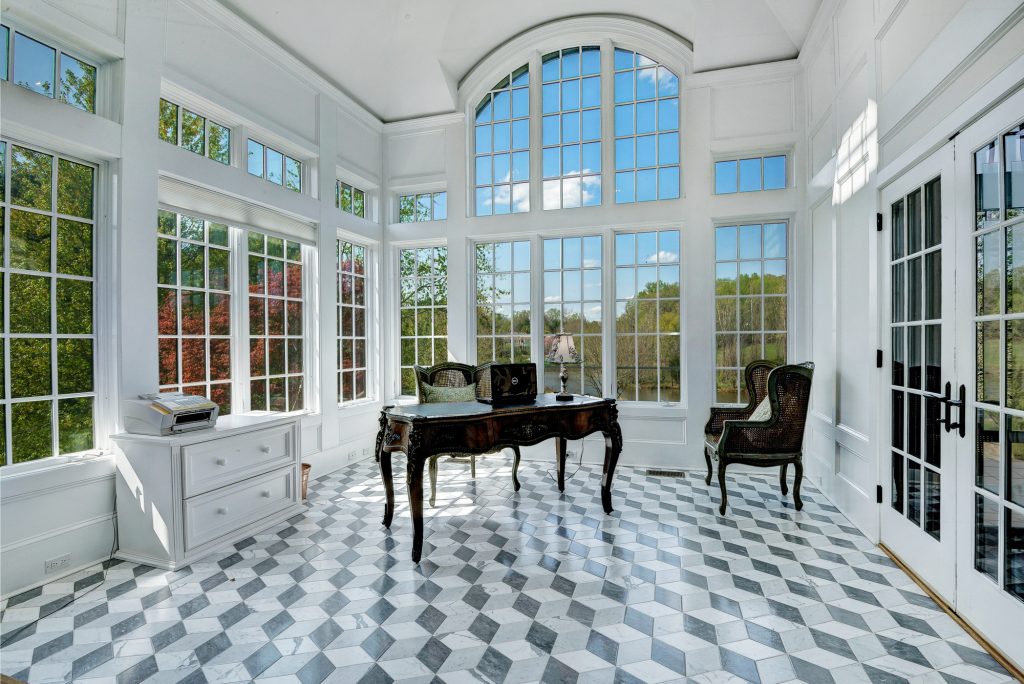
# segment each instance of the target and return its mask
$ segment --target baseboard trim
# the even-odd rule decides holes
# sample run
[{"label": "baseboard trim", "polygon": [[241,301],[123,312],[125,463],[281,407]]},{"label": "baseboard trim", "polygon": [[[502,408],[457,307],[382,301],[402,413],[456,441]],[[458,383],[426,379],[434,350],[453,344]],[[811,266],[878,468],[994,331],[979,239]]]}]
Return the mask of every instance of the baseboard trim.
[{"label": "baseboard trim", "polygon": [[[113,557],[110,556],[104,556],[72,568],[65,572],[57,576],[48,576],[31,584],[0,596],[0,601],[5,601],[12,597],[34,589],[63,579],[92,567],[99,566]],[[59,597],[54,594],[54,598]]]},{"label": "baseboard trim", "polygon": [[1024,672],[1011,661],[997,648],[983,636],[966,620],[961,616],[918,575],[908,566],[890,549],[885,544],[879,543],[878,547],[903,571],[962,628],[974,639],[1001,665],[1018,681],[1024,682]]}]

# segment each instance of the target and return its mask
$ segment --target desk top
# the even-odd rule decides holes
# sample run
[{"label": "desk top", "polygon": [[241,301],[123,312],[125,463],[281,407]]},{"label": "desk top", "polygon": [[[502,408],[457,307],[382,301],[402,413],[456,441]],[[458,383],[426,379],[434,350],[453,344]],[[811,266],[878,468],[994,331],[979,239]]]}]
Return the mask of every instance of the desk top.
[{"label": "desk top", "polygon": [[571,401],[558,401],[553,393],[540,394],[534,403],[496,406],[477,401],[402,405],[386,409],[387,417],[401,421],[479,417],[495,417],[511,414],[551,410],[591,407],[615,401],[598,397],[575,395]]}]

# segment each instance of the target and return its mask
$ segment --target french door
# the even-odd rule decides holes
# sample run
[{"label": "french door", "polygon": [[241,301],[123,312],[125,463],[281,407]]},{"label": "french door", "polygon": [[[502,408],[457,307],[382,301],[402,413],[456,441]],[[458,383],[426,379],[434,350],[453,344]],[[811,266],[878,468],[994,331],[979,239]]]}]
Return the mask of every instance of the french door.
[{"label": "french door", "polygon": [[1024,666],[1024,415],[1024,89],[995,106],[948,143],[882,190],[884,245],[879,249],[883,275],[883,344],[888,360],[882,421],[888,445],[880,466],[883,495],[879,538],[970,625],[1019,666]]},{"label": "french door", "polygon": [[889,443],[882,461],[883,501],[880,524],[880,540],[951,604],[955,603],[956,574],[955,569],[955,455],[958,433],[945,427],[955,421],[954,401],[958,395],[955,352],[955,231],[953,191],[954,166],[953,143],[949,143],[882,191],[885,240],[880,249],[888,303],[883,309],[884,353],[889,360],[887,376],[882,380],[887,408],[880,423],[889,427],[879,433]]}]

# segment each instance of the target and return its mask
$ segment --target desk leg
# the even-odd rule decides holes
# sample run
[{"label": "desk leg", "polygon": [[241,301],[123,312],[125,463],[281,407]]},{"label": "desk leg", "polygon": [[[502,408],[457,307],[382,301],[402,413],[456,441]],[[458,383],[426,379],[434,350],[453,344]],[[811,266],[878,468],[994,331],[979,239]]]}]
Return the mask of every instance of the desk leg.
[{"label": "desk leg", "polygon": [[621,431],[616,423],[612,431],[604,433],[605,441],[605,456],[601,488],[602,505],[606,514],[613,512],[611,500],[611,490],[614,473],[622,448],[622,440]]},{"label": "desk leg", "polygon": [[520,490],[520,483],[518,477],[518,471],[521,459],[520,447],[515,445],[512,449],[514,453],[514,458],[512,474],[512,478],[515,492]]},{"label": "desk leg", "polygon": [[413,545],[411,558],[414,563],[418,563],[421,556],[424,532],[423,527],[423,481],[424,459],[417,456],[414,449],[410,447],[407,456],[407,486],[410,505],[410,512],[413,524]]},{"label": "desk leg", "polygon": [[560,492],[564,492],[565,483],[564,483],[566,463],[567,453],[567,439],[560,437],[556,437],[556,458],[557,480],[558,488]]},{"label": "desk leg", "polygon": [[385,527],[390,528],[392,521],[395,508],[394,499],[394,485],[392,471],[392,458],[391,453],[380,450],[377,455],[379,468],[382,480],[384,485],[386,497],[384,517],[382,523]]}]

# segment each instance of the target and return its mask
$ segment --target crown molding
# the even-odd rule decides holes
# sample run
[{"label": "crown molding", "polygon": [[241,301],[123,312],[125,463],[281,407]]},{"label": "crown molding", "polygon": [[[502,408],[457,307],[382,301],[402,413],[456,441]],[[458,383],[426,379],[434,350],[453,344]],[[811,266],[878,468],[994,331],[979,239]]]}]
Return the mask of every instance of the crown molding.
[{"label": "crown molding", "polygon": [[442,114],[390,122],[383,124],[383,133],[390,136],[414,134],[439,130],[451,125],[462,123],[465,118],[464,112],[451,112]]},{"label": "crown molding", "polygon": [[177,0],[187,7],[201,14],[240,39],[254,49],[270,58],[283,68],[322,94],[331,97],[341,109],[377,133],[382,132],[383,122],[359,102],[298,57],[217,0]]},{"label": "crown molding", "polygon": [[762,63],[706,71],[690,74],[685,83],[686,88],[696,88],[712,86],[723,86],[745,84],[757,82],[780,80],[794,77],[800,74],[803,68],[798,60],[796,58],[776,62]]}]

